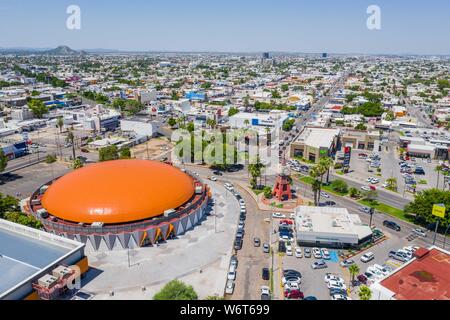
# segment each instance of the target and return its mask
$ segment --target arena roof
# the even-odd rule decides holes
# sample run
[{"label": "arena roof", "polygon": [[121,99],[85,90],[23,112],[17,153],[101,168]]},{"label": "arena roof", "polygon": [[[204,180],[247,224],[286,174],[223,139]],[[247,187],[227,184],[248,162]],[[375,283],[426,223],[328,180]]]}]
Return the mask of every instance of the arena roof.
[{"label": "arena roof", "polygon": [[161,162],[141,160],[118,160],[92,164],[74,171],[56,180],[45,193],[42,199],[43,206],[50,214],[67,221],[88,223],[101,222],[108,224],[123,223],[142,220],[159,216],[167,210],[178,208],[191,199],[195,191],[193,178],[175,167]]}]

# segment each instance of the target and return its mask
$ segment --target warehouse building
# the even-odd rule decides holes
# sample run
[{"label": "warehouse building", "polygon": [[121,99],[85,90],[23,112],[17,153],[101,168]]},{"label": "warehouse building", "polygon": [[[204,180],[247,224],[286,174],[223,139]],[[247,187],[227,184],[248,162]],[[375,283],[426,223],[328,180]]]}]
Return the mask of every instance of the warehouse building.
[{"label": "warehouse building", "polygon": [[295,221],[297,233],[297,241],[299,245],[314,246],[322,246],[339,248],[356,247],[366,242],[372,238],[372,229],[368,226],[363,224],[360,218],[357,214],[350,214],[346,208],[300,206],[295,209]]}]

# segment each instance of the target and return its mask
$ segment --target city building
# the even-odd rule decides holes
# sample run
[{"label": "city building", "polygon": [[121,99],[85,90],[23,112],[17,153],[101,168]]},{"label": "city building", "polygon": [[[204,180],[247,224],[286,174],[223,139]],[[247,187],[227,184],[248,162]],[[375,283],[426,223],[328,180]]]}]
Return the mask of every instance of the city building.
[{"label": "city building", "polygon": [[292,142],[290,148],[290,157],[293,158],[297,157],[299,158],[303,158],[314,163],[318,163],[321,157],[332,156],[334,155],[338,146],[340,131],[340,129],[319,128],[311,127],[305,127],[301,132],[297,139]]},{"label": "city building", "polygon": [[32,194],[24,210],[41,221],[47,231],[85,243],[89,243],[94,250],[113,250],[117,248],[132,248],[152,245],[158,242],[173,238],[191,229],[205,217],[208,200],[211,196],[208,186],[195,177],[171,165],[156,161],[136,160],[117,160],[88,165],[44,185]]},{"label": "city building", "polygon": [[379,145],[380,139],[380,135],[379,131],[370,131],[370,132],[354,130],[344,130],[341,136],[341,143],[343,147],[351,147],[352,149],[356,149],[373,151],[377,151],[376,145]]},{"label": "city building", "polygon": [[356,247],[368,241],[372,238],[372,229],[368,226],[362,223],[360,217],[356,214],[350,214],[346,208],[324,207],[318,207],[300,206],[295,209],[295,221],[298,245],[315,246],[323,246],[339,248]]},{"label": "city building", "polygon": [[372,293],[372,300],[450,300],[450,252],[434,246],[428,249],[420,248],[414,252],[413,259],[406,263],[389,275],[379,280],[370,286]]},{"label": "city building", "polygon": [[273,111],[268,113],[253,113],[241,112],[234,115],[229,118],[229,125],[233,128],[239,129],[244,128],[262,129],[265,127],[276,128],[280,129],[288,118],[287,112]]},{"label": "city building", "polygon": [[87,272],[89,267],[87,258],[84,254],[85,244],[42,231],[0,219],[0,241],[1,245],[0,266],[0,300],[20,300],[55,299],[67,289],[67,284],[73,277]]}]

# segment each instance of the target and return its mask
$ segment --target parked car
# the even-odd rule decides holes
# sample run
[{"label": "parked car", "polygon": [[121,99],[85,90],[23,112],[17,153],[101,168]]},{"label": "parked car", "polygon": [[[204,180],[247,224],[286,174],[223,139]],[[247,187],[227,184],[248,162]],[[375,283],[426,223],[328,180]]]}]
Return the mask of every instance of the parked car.
[{"label": "parked car", "polygon": [[217,181],[217,178],[214,176],[209,176],[208,179],[212,181]]},{"label": "parked car", "polygon": [[351,259],[348,259],[343,261],[339,264],[343,267],[346,268],[356,263],[355,262],[355,261]]},{"label": "parked car", "polygon": [[286,246],[286,252],[287,256],[292,256],[293,254],[292,247],[290,246]]},{"label": "parked car", "polygon": [[344,279],[333,274],[327,274],[324,279],[325,283],[329,283],[330,281],[334,281],[344,283]]},{"label": "parked car", "polygon": [[363,206],[359,208],[360,211],[365,213],[368,214],[370,213],[370,210],[371,208]]},{"label": "parked car", "polygon": [[254,238],[253,243],[254,241],[254,247],[260,247],[261,243],[259,238]]},{"label": "parked car", "polygon": [[233,282],[236,278],[236,271],[235,269],[231,269],[228,273],[227,279],[229,280],[233,280]]},{"label": "parked car", "polygon": [[265,280],[269,280],[270,278],[270,273],[269,268],[263,268],[262,271],[262,279]]},{"label": "parked car", "polygon": [[361,190],[365,191],[369,191],[372,189],[368,186],[361,186]]},{"label": "parked car", "polygon": [[323,258],[322,257],[322,253],[320,249],[318,248],[314,248],[312,249],[314,258],[319,259]]},{"label": "parked car", "polygon": [[237,238],[235,241],[234,245],[234,249],[237,250],[241,250],[242,248],[243,242],[242,238]]},{"label": "parked car", "polygon": [[234,189],[233,185],[229,183],[225,183],[224,186],[228,191],[233,191]]},{"label": "parked car", "polygon": [[331,299],[334,300],[348,300],[348,299],[345,295],[341,294],[335,294],[331,296]]},{"label": "parked car", "polygon": [[408,260],[407,258],[402,255],[398,254],[397,251],[390,251],[388,255],[391,258],[395,260],[397,260],[403,262],[407,262]]},{"label": "parked car", "polygon": [[298,258],[302,258],[302,252],[301,248],[296,248],[295,251],[295,257]]},{"label": "parked car", "polygon": [[331,280],[330,280],[327,285],[328,289],[338,289],[345,290],[347,289],[346,285],[342,282]]},{"label": "parked car", "polygon": [[325,261],[323,260],[317,260],[319,261],[315,261],[311,266],[312,269],[322,269],[327,268],[327,265]]},{"label": "parked car", "polygon": [[396,231],[401,231],[401,227],[396,223],[392,221],[386,220],[384,222],[383,220],[383,225],[388,228],[392,229]]},{"label": "parked car", "polygon": [[273,218],[285,219],[286,217],[285,215],[277,212],[274,212],[272,215]]},{"label": "parked car", "polygon": [[330,197],[327,193],[322,191],[321,193],[320,191],[320,195],[325,198],[330,198]]},{"label": "parked car", "polygon": [[270,252],[270,248],[269,244],[265,243],[263,245],[263,253],[268,253]]},{"label": "parked car", "polygon": [[305,248],[304,251],[304,257],[307,258],[311,258],[311,250],[309,248]]},{"label": "parked car", "polygon": [[293,277],[297,277],[301,278],[302,276],[300,272],[296,270],[288,269],[287,269],[283,271],[283,275],[284,277],[288,277],[292,276]]},{"label": "parked car", "polygon": [[359,283],[363,284],[367,284],[367,282],[368,278],[365,275],[361,274],[357,276],[357,281],[358,279]]},{"label": "parked car", "polygon": [[236,255],[232,255],[234,256],[231,256],[230,262],[230,266],[234,266],[235,270],[237,268],[238,264],[238,259]]},{"label": "parked car", "polygon": [[233,294],[235,286],[235,282],[232,280],[227,280],[225,291],[225,293],[230,295]]},{"label": "parked car", "polygon": [[331,258],[329,252],[326,248],[322,248],[321,250],[321,254],[323,259],[328,260]]},{"label": "parked car", "polygon": [[319,300],[314,296],[308,296],[303,299],[304,300]]},{"label": "parked car", "polygon": [[282,278],[282,282],[283,286],[287,284],[285,283],[296,283],[300,284],[301,282],[301,278],[296,276],[285,276]]},{"label": "parked car", "polygon": [[303,299],[304,297],[304,293],[298,290],[285,290],[284,295],[285,298],[290,299]]},{"label": "parked car", "polygon": [[364,263],[366,263],[374,259],[374,253],[370,252],[368,252],[362,255],[360,260]]},{"label": "parked car", "polygon": [[261,286],[260,290],[261,294],[261,300],[269,300],[271,299],[270,292],[270,288],[266,286]]}]

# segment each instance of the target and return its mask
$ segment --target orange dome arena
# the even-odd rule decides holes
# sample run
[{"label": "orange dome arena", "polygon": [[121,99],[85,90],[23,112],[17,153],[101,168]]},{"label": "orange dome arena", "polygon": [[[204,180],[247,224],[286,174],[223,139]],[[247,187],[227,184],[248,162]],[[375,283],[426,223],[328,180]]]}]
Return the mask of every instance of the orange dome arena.
[{"label": "orange dome arena", "polygon": [[107,224],[117,224],[143,220],[159,216],[169,209],[176,209],[190,200],[194,195],[195,191],[194,180],[189,175],[170,165],[161,162],[141,160],[117,160],[93,164],[74,171],[58,179],[49,186],[42,198],[42,206],[52,215],[66,221],[87,223],[100,222]]}]

